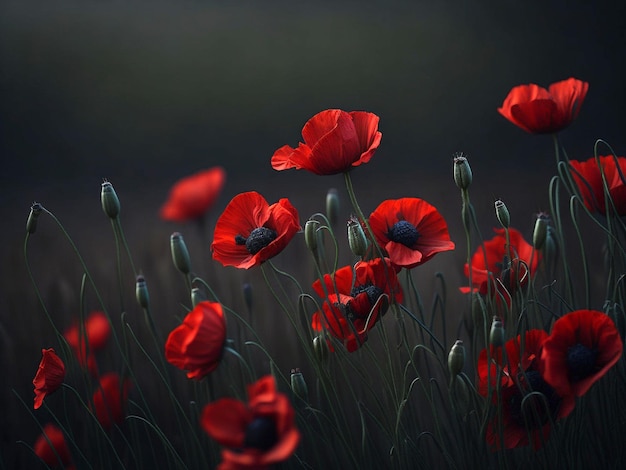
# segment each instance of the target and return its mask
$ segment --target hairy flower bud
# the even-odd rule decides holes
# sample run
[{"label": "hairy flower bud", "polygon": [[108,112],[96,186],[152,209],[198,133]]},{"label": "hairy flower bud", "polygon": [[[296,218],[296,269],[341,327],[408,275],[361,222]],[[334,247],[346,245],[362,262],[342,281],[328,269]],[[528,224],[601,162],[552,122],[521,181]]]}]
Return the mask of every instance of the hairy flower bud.
[{"label": "hairy flower bud", "polygon": [[111,219],[116,219],[120,212],[120,203],[117,195],[111,183],[107,181],[104,181],[101,186],[101,202],[104,213]]},{"label": "hairy flower bud", "polygon": [[138,275],[136,279],[136,298],[139,305],[144,309],[149,308],[149,294],[147,286],[145,279],[142,275]]},{"label": "hairy flower bud", "polygon": [[547,214],[543,213],[539,213],[535,222],[533,234],[533,245],[536,250],[541,250],[545,243],[547,235],[549,218]]},{"label": "hairy flower bud", "polygon": [[465,359],[465,350],[462,340],[457,340],[452,347],[448,355],[448,366],[451,376],[454,377],[458,375],[462,370],[464,365]]},{"label": "hairy flower bud", "polygon": [[26,229],[29,234],[34,234],[36,230],[37,225],[37,221],[39,216],[43,210],[43,206],[41,204],[34,202],[31,206],[29,215],[27,221],[26,225]]},{"label": "hairy flower bud", "polygon": [[493,319],[490,332],[490,338],[489,336],[491,346],[496,347],[500,347],[504,345],[505,341],[505,333],[504,329],[503,324],[500,318],[494,315]]},{"label": "hairy flower bud", "polygon": [[340,205],[338,193],[337,189],[332,188],[328,190],[326,198],[326,215],[331,225],[334,226],[337,224],[339,216],[339,209]]},{"label": "hairy flower bud", "polygon": [[510,225],[510,215],[508,209],[502,200],[497,200],[494,204],[497,218],[503,228],[508,229]]},{"label": "hairy flower bud", "polygon": [[177,269],[184,274],[189,274],[191,270],[191,264],[189,254],[185,243],[182,236],[179,232],[175,232],[170,236],[170,241],[171,251],[173,262]]},{"label": "hairy flower bud", "polygon": [[320,226],[320,222],[316,220],[312,219],[306,222],[304,232],[305,242],[310,251],[316,254],[318,246],[317,230]]},{"label": "hairy flower bud", "polygon": [[291,374],[290,378],[291,386],[293,392],[295,396],[302,400],[304,403],[308,403],[308,388],[300,369],[296,368],[291,370]]},{"label": "hairy flower bud", "polygon": [[453,163],[453,172],[454,180],[457,186],[462,190],[467,190],[472,182],[472,171],[468,161],[466,157],[461,153],[459,153],[454,156]]},{"label": "hairy flower bud", "polygon": [[358,219],[354,217],[351,217],[348,222],[347,226],[348,236],[348,240],[351,251],[356,255],[362,257],[366,254],[368,243],[366,236],[362,227]]}]

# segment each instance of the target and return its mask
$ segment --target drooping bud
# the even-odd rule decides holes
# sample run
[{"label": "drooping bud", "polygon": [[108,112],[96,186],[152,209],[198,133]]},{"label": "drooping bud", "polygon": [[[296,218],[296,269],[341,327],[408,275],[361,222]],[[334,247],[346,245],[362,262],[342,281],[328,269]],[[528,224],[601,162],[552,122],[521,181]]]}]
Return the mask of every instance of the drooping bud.
[{"label": "drooping bud", "polygon": [[37,221],[39,216],[43,210],[43,206],[40,203],[34,202],[31,206],[29,215],[27,221],[26,225],[26,229],[29,234],[34,234],[36,230],[37,225]]},{"label": "drooping bud", "polygon": [[510,225],[510,215],[508,209],[502,200],[497,200],[494,204],[497,218],[503,228],[508,229]]},{"label": "drooping bud", "polygon": [[454,180],[457,186],[462,190],[467,190],[472,182],[472,171],[467,158],[460,152],[454,155],[453,164],[453,170]]},{"label": "drooping bud", "polygon": [[354,217],[351,217],[348,222],[347,226],[348,236],[348,240],[351,251],[357,256],[363,257],[367,253],[368,242],[366,236],[362,227],[358,219]]},{"label": "drooping bud", "polygon": [[145,279],[142,275],[138,275],[136,279],[136,298],[139,305],[144,309],[149,309],[149,294],[147,286]]},{"label": "drooping bud", "polygon": [[504,329],[503,324],[500,318],[494,315],[493,319],[490,332],[490,342],[491,346],[496,347],[500,347],[504,345],[505,341],[505,333]]},{"label": "drooping bud", "polygon": [[291,383],[291,387],[294,394],[297,397],[305,403],[308,403],[308,388],[300,369],[296,368],[291,370],[291,374],[290,378]]},{"label": "drooping bud", "polygon": [[545,243],[548,229],[549,217],[546,213],[539,213],[535,222],[533,234],[533,245],[536,250],[541,250]]},{"label": "drooping bud", "polygon": [[326,336],[322,334],[317,336],[313,339],[313,348],[316,358],[320,364],[324,364],[327,360],[330,352],[330,348]]},{"label": "drooping bud", "polygon": [[462,370],[464,365],[465,359],[465,349],[462,340],[457,340],[454,344],[450,350],[448,357],[448,366],[451,376],[454,377],[458,375]]},{"label": "drooping bud", "polygon": [[120,212],[120,203],[117,195],[111,183],[107,181],[104,181],[101,186],[101,202],[104,213],[111,219],[116,219]]},{"label": "drooping bud", "polygon": [[197,287],[193,287],[190,294],[192,306],[195,308],[199,302],[208,300],[205,294],[201,289]]},{"label": "drooping bud", "polygon": [[332,188],[328,190],[326,197],[326,215],[331,225],[334,226],[337,224],[339,216],[339,209],[340,205],[338,193],[337,189]]},{"label": "drooping bud", "polygon": [[311,219],[306,222],[304,232],[305,242],[310,251],[316,254],[318,246],[318,241],[317,237],[318,235],[317,231],[320,226],[320,221],[313,219]]},{"label": "drooping bud", "polygon": [[253,301],[253,293],[251,284],[247,282],[243,284],[242,289],[245,304],[248,309],[249,313],[250,312],[252,311]]},{"label": "drooping bud", "polygon": [[170,241],[171,251],[173,262],[177,269],[186,275],[190,273],[191,269],[191,264],[188,250],[182,236],[179,232],[175,232],[170,236]]}]

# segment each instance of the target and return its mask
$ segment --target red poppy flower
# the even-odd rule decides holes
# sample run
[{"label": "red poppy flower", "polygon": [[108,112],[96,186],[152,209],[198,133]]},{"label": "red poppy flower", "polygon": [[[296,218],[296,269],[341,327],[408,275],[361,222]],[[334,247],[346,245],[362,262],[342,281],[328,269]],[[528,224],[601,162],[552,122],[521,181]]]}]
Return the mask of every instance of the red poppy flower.
[{"label": "red poppy flower", "polygon": [[296,149],[286,145],[278,149],[274,154],[271,160],[272,167],[276,170],[285,170],[293,168],[307,170],[319,175],[329,175],[345,172],[356,166],[369,162],[381,142],[382,135],[378,128],[379,117],[371,113],[359,111],[346,112],[338,109],[330,109],[321,112],[312,117],[305,125],[302,131],[304,141]]},{"label": "red poppy flower", "polygon": [[[525,241],[521,233],[513,228],[509,228],[510,250],[506,246],[505,228],[495,228],[496,235],[490,240],[484,242],[484,247],[479,247],[473,255],[471,260],[472,272],[472,287],[460,287],[461,292],[466,293],[477,291],[482,295],[487,295],[489,291],[496,299],[500,299],[500,294],[510,303],[512,294],[518,286],[522,286],[527,282],[528,278],[533,276],[540,260],[540,252],[534,251],[533,247]],[[465,275],[469,278],[469,267],[466,262],[464,268]]]},{"label": "red poppy flower", "polygon": [[386,252],[394,265],[409,269],[424,263],[438,253],[455,249],[455,245],[450,239],[446,222],[434,206],[421,199],[415,198],[403,198],[395,200],[387,200],[381,203],[370,216],[369,223],[378,243]]},{"label": "red poppy flower", "polygon": [[401,303],[403,299],[402,289],[395,270],[388,258],[357,262],[356,267],[346,266],[336,271],[332,278],[329,274],[324,275],[324,286],[320,280],[314,281],[313,288],[320,297],[328,299],[322,304],[322,311],[313,314],[312,323],[313,329],[317,331],[327,330],[335,337],[343,342],[348,351],[352,352],[359,348],[367,338],[367,332],[376,324],[378,320],[386,311],[391,301]]},{"label": "red poppy flower", "polygon": [[508,94],[498,112],[511,122],[527,132],[535,134],[554,133],[566,128],[577,117],[588,90],[589,84],[574,78],[569,79],[551,84],[547,90],[535,84],[521,85],[514,87]]},{"label": "red poppy flower", "polygon": [[65,467],[71,463],[71,456],[63,432],[55,424],[49,423],[44,426],[42,434],[38,437],[33,446],[35,454],[47,465],[53,467],[60,465]]},{"label": "red poppy flower", "polygon": [[165,353],[167,361],[178,368],[188,371],[187,378],[200,379],[214,370],[218,365],[221,358],[226,337],[226,323],[221,304],[216,302],[203,301],[198,303],[192,311],[188,313],[182,324],[173,330],[168,337],[165,346]]},{"label": "red poppy flower", "polygon": [[220,167],[214,167],[207,170],[201,171],[178,181],[170,191],[169,198],[161,208],[160,213],[161,218],[165,220],[177,222],[184,222],[201,218],[214,204],[219,196],[224,185],[226,177],[226,173],[224,169]]},{"label": "red poppy flower", "polygon": [[604,187],[601,170],[604,173],[607,184],[609,194],[619,216],[626,215],[626,186],[620,175],[620,171],[626,178],[626,157],[617,157],[617,165],[616,160],[613,156],[599,156],[600,168],[595,158],[591,158],[583,162],[570,160],[571,167],[574,169],[571,171],[573,178],[577,185],[585,205],[591,212],[596,211],[606,216],[606,204]]},{"label": "red poppy flower", "polygon": [[280,199],[277,203],[270,205],[258,192],[246,192],[238,195],[233,198],[217,221],[214,233],[214,238],[211,248],[214,258],[225,266],[234,266],[238,268],[248,269],[261,263],[275,256],[282,251],[297,232],[301,230],[298,213],[294,206],[286,198]]},{"label": "red poppy flower", "polygon": [[96,417],[105,430],[110,429],[114,423],[121,423],[124,419],[129,390],[131,385],[130,381],[126,379],[122,382],[117,373],[109,373],[102,376],[99,382],[99,386],[93,395],[93,410]]},{"label": "red poppy flower", "polygon": [[92,353],[105,347],[111,334],[111,327],[107,317],[102,311],[92,311],[85,321],[85,337],[82,337],[79,325],[75,324],[64,333],[64,337],[76,355],[81,366],[88,369],[95,377],[97,374],[97,368],[95,360]]},{"label": "red poppy flower", "polygon": [[34,409],[40,408],[43,403],[44,398],[58,389],[61,385],[65,377],[65,366],[62,360],[56,354],[53,348],[48,349],[42,349],[42,359],[40,363],[35,377],[33,381],[35,395],[34,402]]},{"label": "red poppy flower", "polygon": [[251,468],[258,469],[267,468],[289,458],[298,446],[300,434],[295,425],[295,413],[286,395],[277,391],[274,378],[269,375],[248,386],[248,404],[232,398],[223,398],[205,406],[201,418],[201,425],[206,432],[221,445],[225,447],[222,451],[223,460],[219,468]]},{"label": "red poppy flower", "polygon": [[545,341],[541,357],[544,378],[559,394],[572,394],[576,396],[581,396],[615,364],[622,356],[623,346],[621,338],[613,321],[603,312],[591,310],[578,310],[564,315],[554,323],[551,334]]},{"label": "red poppy flower", "polygon": [[[500,402],[501,416],[495,416],[488,425],[486,438],[488,443],[495,449],[520,447],[532,444],[536,450],[549,436],[551,420],[563,418],[571,412],[574,406],[573,395],[560,395],[542,378],[540,360],[543,343],[548,336],[544,330],[533,329],[525,332],[523,348],[520,335],[506,342],[505,347],[506,357],[502,353],[502,348],[493,348],[489,364],[486,349],[480,352],[477,366],[478,378],[478,392],[487,398],[491,392],[491,401],[496,407]],[[501,378],[499,393],[496,384],[498,370]],[[528,438],[529,430],[532,442]]]}]

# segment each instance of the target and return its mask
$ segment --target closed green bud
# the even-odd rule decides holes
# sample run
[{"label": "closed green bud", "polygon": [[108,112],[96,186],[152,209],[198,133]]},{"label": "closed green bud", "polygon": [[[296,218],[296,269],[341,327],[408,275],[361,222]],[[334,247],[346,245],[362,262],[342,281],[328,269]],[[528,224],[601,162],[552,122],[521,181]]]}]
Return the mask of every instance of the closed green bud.
[{"label": "closed green bud", "polygon": [[37,225],[37,221],[39,216],[43,210],[43,206],[39,203],[34,202],[31,206],[29,215],[27,221],[26,225],[26,229],[29,234],[34,234],[36,230]]},{"label": "closed green bud", "polygon": [[340,205],[338,193],[337,189],[332,188],[328,190],[326,197],[326,215],[331,225],[334,226],[337,224],[339,216],[339,209]]},{"label": "closed green bud", "polygon": [[170,241],[171,251],[173,262],[176,268],[184,274],[189,274],[191,271],[191,264],[188,250],[181,234],[175,231],[170,237]]},{"label": "closed green bud", "polygon": [[545,244],[548,228],[549,216],[544,213],[539,213],[535,222],[533,234],[533,245],[536,250],[541,250]]},{"label": "closed green bud", "polygon": [[305,225],[304,232],[305,242],[310,251],[316,254],[318,246],[318,241],[317,237],[318,235],[317,231],[320,226],[320,222],[316,220],[312,219],[307,221]]},{"label": "closed green bud", "polygon": [[490,332],[490,342],[491,346],[496,347],[500,347],[504,345],[505,341],[505,333],[504,329],[503,324],[500,318],[494,315],[493,319]]},{"label": "closed green bud", "polygon": [[120,203],[117,195],[111,183],[106,181],[101,184],[101,202],[104,213],[111,219],[116,219],[120,212]]},{"label": "closed green bud", "polygon": [[330,348],[328,342],[328,340],[324,334],[320,334],[322,335],[316,336],[313,340],[313,345],[314,353],[316,358],[320,364],[324,364],[327,360],[330,352]]},{"label": "closed green bud", "polygon": [[190,293],[192,306],[195,308],[197,305],[199,303],[207,300],[207,298],[203,291],[199,288],[194,286],[191,290],[191,295]]},{"label": "closed green bud", "polygon": [[454,156],[453,163],[453,172],[454,180],[457,186],[462,190],[467,190],[472,182],[472,177],[473,177],[471,168],[467,159],[462,153],[459,153]]},{"label": "closed green bud", "polygon": [[149,309],[149,294],[147,286],[145,279],[142,275],[138,275],[136,279],[136,298],[139,305],[144,309]]},{"label": "closed green bud", "polygon": [[448,357],[448,366],[451,376],[454,377],[458,375],[462,370],[464,365],[465,359],[465,350],[462,340],[457,340],[450,350]]},{"label": "closed green bud", "polygon": [[358,219],[354,217],[351,217],[348,222],[347,228],[348,234],[348,240],[351,251],[356,255],[362,257],[366,254],[368,245],[368,241],[365,234],[363,229]]},{"label": "closed green bud", "polygon": [[508,209],[502,200],[496,200],[494,206],[495,204],[495,209],[497,218],[503,228],[508,229],[510,225],[510,215]]},{"label": "closed green bud", "polygon": [[294,394],[297,397],[305,403],[308,403],[308,388],[300,369],[296,368],[291,370],[290,383],[291,381],[291,387]]}]

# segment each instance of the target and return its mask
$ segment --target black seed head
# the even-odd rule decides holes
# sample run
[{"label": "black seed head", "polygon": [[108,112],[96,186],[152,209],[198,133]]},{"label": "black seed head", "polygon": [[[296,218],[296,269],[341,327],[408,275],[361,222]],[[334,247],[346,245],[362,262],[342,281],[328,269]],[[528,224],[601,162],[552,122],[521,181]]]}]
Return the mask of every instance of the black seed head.
[{"label": "black seed head", "polygon": [[387,234],[388,238],[393,241],[404,245],[410,248],[416,243],[420,235],[414,225],[409,222],[405,220],[401,220],[393,225],[389,230]]}]

